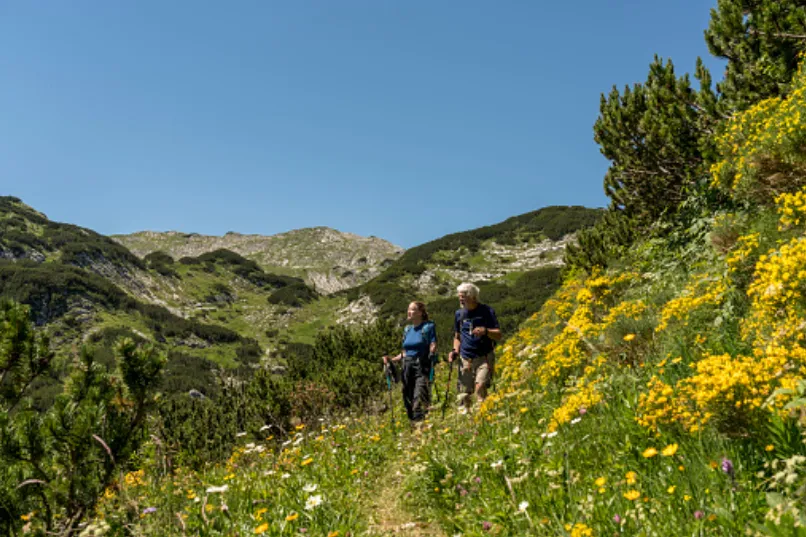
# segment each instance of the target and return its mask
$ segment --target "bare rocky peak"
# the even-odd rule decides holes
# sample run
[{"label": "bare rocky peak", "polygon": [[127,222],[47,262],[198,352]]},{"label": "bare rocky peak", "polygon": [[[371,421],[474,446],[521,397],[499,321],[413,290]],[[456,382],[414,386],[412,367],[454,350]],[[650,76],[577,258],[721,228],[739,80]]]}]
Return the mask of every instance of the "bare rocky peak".
[{"label": "bare rocky peak", "polygon": [[403,253],[404,249],[376,237],[365,237],[325,227],[315,227],[295,230],[275,235],[268,236],[230,232],[222,236],[214,236],[173,231],[163,232],[145,231],[127,235],[118,235],[111,237],[125,246],[134,254],[142,258],[153,251],[162,251],[177,259],[188,256],[193,257],[222,248],[230,250],[256,262],[267,272],[278,272],[300,276],[320,292],[329,293],[360,284],[372,278],[381,272],[388,261],[396,259]]}]

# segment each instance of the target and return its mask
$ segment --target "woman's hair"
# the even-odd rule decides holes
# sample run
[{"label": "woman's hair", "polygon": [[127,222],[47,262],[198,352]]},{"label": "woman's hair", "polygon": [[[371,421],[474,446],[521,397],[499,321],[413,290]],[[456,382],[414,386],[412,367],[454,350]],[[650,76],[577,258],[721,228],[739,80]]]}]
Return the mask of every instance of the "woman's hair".
[{"label": "woman's hair", "polygon": [[429,318],[425,303],[420,301],[416,301],[412,302],[420,313],[421,313],[423,321],[427,321],[430,319]]},{"label": "woman's hair", "polygon": [[479,296],[479,288],[475,285],[471,283],[461,283],[457,288],[457,293],[462,293],[477,300]]}]

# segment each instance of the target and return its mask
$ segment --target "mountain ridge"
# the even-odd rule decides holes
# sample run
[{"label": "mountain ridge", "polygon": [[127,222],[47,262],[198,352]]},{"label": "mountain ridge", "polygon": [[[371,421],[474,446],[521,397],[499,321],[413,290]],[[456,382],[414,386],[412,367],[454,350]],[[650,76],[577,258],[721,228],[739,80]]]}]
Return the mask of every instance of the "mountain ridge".
[{"label": "mountain ridge", "polygon": [[194,257],[222,248],[230,250],[258,263],[265,271],[300,277],[319,292],[327,294],[358,285],[371,279],[381,273],[385,265],[402,255],[404,249],[375,236],[365,237],[323,226],[298,229],[272,235],[247,234],[231,231],[223,235],[207,235],[177,231],[142,231],[129,234],[120,234],[109,236],[141,258],[156,251],[162,251],[175,258]]}]

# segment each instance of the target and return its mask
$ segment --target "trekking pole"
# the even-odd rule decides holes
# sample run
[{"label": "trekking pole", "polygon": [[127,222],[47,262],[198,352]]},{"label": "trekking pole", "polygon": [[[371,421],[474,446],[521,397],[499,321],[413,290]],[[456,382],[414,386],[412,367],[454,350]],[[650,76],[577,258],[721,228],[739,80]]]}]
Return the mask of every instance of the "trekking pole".
[{"label": "trekking pole", "polygon": [[446,387],[444,394],[444,399],[442,407],[442,419],[444,420],[446,408],[448,403],[448,399],[453,368],[454,359],[449,362],[449,372],[448,379]]},{"label": "trekking pole", "polygon": [[392,425],[393,431],[395,427],[394,406],[392,400],[392,378],[391,369],[388,363],[387,363],[384,368],[387,383],[389,398],[389,405],[391,412]]}]

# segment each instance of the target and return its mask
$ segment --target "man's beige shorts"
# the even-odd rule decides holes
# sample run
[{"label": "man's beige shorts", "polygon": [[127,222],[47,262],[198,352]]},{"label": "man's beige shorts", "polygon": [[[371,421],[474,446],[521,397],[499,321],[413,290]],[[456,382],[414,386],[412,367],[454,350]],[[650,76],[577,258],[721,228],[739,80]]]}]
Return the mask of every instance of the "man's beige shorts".
[{"label": "man's beige shorts", "polygon": [[465,393],[473,393],[476,385],[480,384],[486,387],[489,387],[494,368],[495,358],[494,351],[485,356],[472,359],[461,358],[461,367],[459,371],[459,380]]}]

